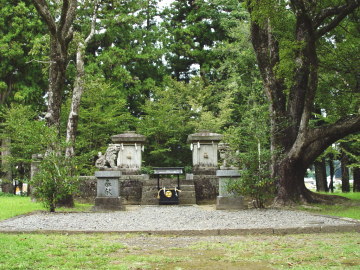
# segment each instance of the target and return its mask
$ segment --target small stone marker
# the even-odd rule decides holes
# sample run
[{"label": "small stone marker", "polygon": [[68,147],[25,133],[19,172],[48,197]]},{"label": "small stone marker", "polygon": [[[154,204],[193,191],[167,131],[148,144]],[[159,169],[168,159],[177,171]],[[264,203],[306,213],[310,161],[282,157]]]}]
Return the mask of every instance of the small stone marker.
[{"label": "small stone marker", "polygon": [[216,174],[219,178],[219,196],[217,196],[216,207],[217,210],[235,210],[244,209],[246,208],[243,201],[243,196],[240,196],[233,193],[229,193],[227,189],[227,186],[230,181],[233,181],[241,176],[239,170],[233,170],[229,169],[227,170],[217,170]]},{"label": "small stone marker", "polygon": [[122,174],[120,171],[96,171],[95,175],[97,179],[97,196],[95,199],[95,205],[93,210],[97,211],[106,210],[125,210],[121,200],[120,193],[119,183],[119,179]]}]

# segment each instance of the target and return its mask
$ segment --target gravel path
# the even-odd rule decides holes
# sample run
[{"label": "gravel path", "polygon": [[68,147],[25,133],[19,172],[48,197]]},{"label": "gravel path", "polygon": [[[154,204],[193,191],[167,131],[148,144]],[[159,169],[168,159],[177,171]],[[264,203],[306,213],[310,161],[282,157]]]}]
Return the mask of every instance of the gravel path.
[{"label": "gravel path", "polygon": [[83,213],[51,213],[43,212],[20,216],[6,220],[0,222],[0,232],[60,231],[65,232],[141,232],[162,233],[178,231],[179,232],[192,232],[192,234],[208,232],[215,234],[219,234],[233,230],[245,231],[248,230],[263,231],[270,230],[270,234],[275,230],[288,229],[292,230],[299,229],[316,230],[320,231],[324,228],[352,228],[360,232],[360,223],[353,220],[314,215],[300,211],[280,210],[270,209],[262,210],[256,209],[236,211],[216,211],[210,208],[206,208],[198,206],[143,206],[139,207],[133,207],[126,211],[111,212],[97,213],[99,212]]}]

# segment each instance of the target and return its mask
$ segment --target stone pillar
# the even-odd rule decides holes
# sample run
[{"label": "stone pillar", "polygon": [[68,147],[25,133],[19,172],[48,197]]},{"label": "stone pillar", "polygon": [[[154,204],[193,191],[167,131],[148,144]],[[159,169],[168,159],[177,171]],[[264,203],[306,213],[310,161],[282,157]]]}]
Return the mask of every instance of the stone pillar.
[{"label": "stone pillar", "polygon": [[120,188],[119,181],[122,174],[120,171],[96,171],[95,175],[97,179],[97,196],[95,199],[95,205],[93,209],[94,211],[109,210],[126,210],[122,203],[120,195]]},{"label": "stone pillar", "polygon": [[140,174],[141,167],[142,161],[142,151],[144,151],[144,144],[146,140],[145,136],[137,134],[133,131],[128,131],[121,134],[115,135],[111,137],[113,143],[119,146],[119,151],[117,157],[117,169],[121,171],[124,175],[133,175]]},{"label": "stone pillar", "polygon": [[244,209],[246,208],[243,201],[243,196],[240,196],[233,193],[229,193],[227,190],[227,186],[230,181],[234,181],[240,177],[240,173],[239,170],[234,170],[228,169],[226,170],[217,170],[216,174],[219,178],[219,196],[217,196],[216,205],[216,209],[219,210],[233,210]]},{"label": "stone pillar", "polygon": [[208,131],[201,131],[201,132],[189,135],[187,140],[190,144],[190,148],[192,151],[193,166],[193,170],[194,174],[198,174],[215,175],[216,170],[218,167],[218,143],[222,138],[222,134],[212,133]]}]

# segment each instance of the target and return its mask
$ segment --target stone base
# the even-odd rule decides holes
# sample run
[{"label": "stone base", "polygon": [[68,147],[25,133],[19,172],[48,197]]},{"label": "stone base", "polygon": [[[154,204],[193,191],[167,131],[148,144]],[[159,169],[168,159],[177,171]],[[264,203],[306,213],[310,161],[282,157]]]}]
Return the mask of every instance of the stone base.
[{"label": "stone base", "polygon": [[125,206],[122,204],[121,197],[98,197],[96,198],[95,199],[95,206],[93,207],[93,211],[101,211],[105,210],[116,211],[123,211],[125,210]]},{"label": "stone base", "polygon": [[244,205],[243,197],[242,196],[236,197],[226,197],[218,196],[216,202],[216,210],[239,210],[248,208]]}]

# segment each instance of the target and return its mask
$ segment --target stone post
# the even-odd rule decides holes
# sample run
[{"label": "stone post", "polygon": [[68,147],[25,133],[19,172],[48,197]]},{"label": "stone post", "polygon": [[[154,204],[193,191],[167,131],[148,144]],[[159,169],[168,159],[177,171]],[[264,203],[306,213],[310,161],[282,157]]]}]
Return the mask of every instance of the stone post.
[{"label": "stone post", "polygon": [[95,205],[93,209],[94,211],[109,210],[126,210],[122,203],[120,195],[120,190],[119,181],[122,174],[120,171],[96,171],[95,175],[97,179],[97,196],[95,199]]},{"label": "stone post", "polygon": [[247,208],[244,205],[243,196],[240,196],[233,193],[229,193],[227,190],[227,186],[230,181],[234,181],[240,177],[240,173],[239,170],[233,170],[229,169],[231,170],[217,170],[216,174],[219,178],[219,196],[217,196],[216,205],[216,209],[219,210],[235,210]]},{"label": "stone post", "polygon": [[243,196],[240,196],[233,193],[228,192],[228,184],[232,181],[238,180],[240,176],[240,172],[238,168],[233,154],[230,149],[229,145],[225,143],[220,143],[219,146],[220,158],[222,162],[222,166],[221,164],[220,169],[215,172],[219,179],[219,196],[217,196],[216,205],[216,210],[235,210],[242,209],[246,208],[243,201]]}]

